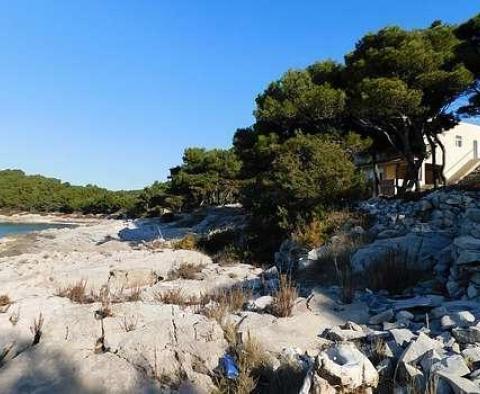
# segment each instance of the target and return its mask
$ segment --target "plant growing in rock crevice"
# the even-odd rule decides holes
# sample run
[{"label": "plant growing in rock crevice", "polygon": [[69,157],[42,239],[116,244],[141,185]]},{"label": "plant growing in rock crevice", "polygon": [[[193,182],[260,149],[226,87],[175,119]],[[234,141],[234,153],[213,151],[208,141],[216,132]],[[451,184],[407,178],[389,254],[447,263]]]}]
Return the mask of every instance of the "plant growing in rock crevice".
[{"label": "plant growing in rock crevice", "polygon": [[137,326],[139,317],[137,316],[139,315],[134,316],[130,315],[131,316],[124,316],[120,322],[120,327],[126,332],[130,332],[135,330]]},{"label": "plant growing in rock crevice", "polygon": [[279,289],[273,293],[273,301],[271,306],[272,314],[278,317],[287,317],[291,316],[295,300],[298,298],[298,293],[297,289],[292,282],[291,278],[284,274],[280,276],[280,280]]},{"label": "plant growing in rock crevice", "polygon": [[81,279],[75,283],[66,287],[57,289],[56,295],[60,297],[65,297],[69,299],[73,302],[81,304],[91,303],[95,302],[92,296],[87,294],[86,288],[87,284],[87,280]]},{"label": "plant growing in rock crevice", "polygon": [[37,345],[40,341],[41,337],[43,333],[42,330],[44,322],[44,319],[42,313],[40,313],[38,318],[35,318],[33,322],[32,326],[30,326],[30,330],[33,335],[33,337],[32,346],[33,346]]},{"label": "plant growing in rock crevice", "polygon": [[15,311],[17,312],[13,311],[11,314],[9,318],[10,323],[14,326],[19,322],[20,318],[20,310]]},{"label": "plant growing in rock crevice", "polygon": [[400,294],[406,289],[418,283],[421,279],[425,277],[425,273],[420,270],[413,267],[409,264],[409,257],[407,251],[403,251],[394,249],[388,249],[385,253],[377,262],[372,264],[366,269],[364,277],[366,278],[368,288],[375,290],[386,290],[393,294]]},{"label": "plant growing in rock crevice", "polygon": [[238,285],[229,288],[220,289],[203,297],[204,306],[200,310],[201,313],[211,319],[215,320],[221,324],[228,313],[233,313],[242,310],[248,299],[251,295],[250,291]]},{"label": "plant growing in rock crevice", "polygon": [[9,296],[5,294],[1,295],[0,296],[0,313],[4,313],[7,312],[10,307],[13,303]]}]

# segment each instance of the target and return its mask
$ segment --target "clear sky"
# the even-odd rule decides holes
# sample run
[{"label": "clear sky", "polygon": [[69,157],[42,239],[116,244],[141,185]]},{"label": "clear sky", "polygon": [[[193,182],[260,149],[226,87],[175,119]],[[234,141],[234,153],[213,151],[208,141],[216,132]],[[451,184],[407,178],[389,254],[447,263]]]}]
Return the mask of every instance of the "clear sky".
[{"label": "clear sky", "polygon": [[20,168],[28,172],[57,177],[76,184],[92,183],[111,188],[140,188],[157,179],[165,179],[169,168],[180,162],[183,149],[188,146],[227,147],[236,128],[250,125],[253,121],[254,98],[267,84],[289,68],[302,67],[320,59],[329,58],[341,60],[360,36],[390,23],[408,27],[425,27],[437,18],[455,24],[480,12],[480,2],[476,0],[269,0],[150,0],[22,0],[8,1],[0,0],[0,168]]}]

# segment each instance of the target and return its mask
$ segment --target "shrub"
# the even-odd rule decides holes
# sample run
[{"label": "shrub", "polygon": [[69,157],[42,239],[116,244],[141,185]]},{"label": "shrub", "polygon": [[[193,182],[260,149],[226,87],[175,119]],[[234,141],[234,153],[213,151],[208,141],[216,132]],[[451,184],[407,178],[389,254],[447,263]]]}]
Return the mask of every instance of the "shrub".
[{"label": "shrub", "polygon": [[187,235],[173,244],[174,249],[189,250],[197,250],[197,237],[192,234],[187,234]]},{"label": "shrub", "polygon": [[310,221],[298,224],[294,230],[292,238],[303,246],[312,248],[321,246],[327,241],[328,237],[338,231],[341,227],[344,224],[353,217],[352,213],[345,210],[333,211],[327,212],[321,215],[314,215]]},{"label": "shrub", "polygon": [[281,275],[280,280],[280,286],[278,290],[274,293],[272,305],[272,312],[275,316],[280,317],[287,317],[291,316],[292,311],[295,300],[298,298],[298,293],[296,287],[292,283],[291,279],[285,275]]}]

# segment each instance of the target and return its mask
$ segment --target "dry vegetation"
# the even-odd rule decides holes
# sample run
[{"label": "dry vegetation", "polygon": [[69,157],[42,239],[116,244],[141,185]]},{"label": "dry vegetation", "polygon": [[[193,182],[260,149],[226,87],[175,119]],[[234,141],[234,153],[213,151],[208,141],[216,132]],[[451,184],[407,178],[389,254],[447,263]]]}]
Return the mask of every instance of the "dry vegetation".
[{"label": "dry vegetation", "polygon": [[9,308],[13,303],[9,296],[5,294],[4,295],[0,295],[0,313],[4,313],[8,311]]},{"label": "dry vegetation", "polygon": [[214,380],[217,388],[213,393],[220,394],[249,394],[254,392],[258,382],[260,371],[268,367],[269,363],[269,357],[261,346],[249,333],[244,341],[236,341],[238,336],[230,333],[226,335],[226,339],[229,340],[229,353],[236,361],[239,373],[238,378],[234,380],[230,380],[222,375],[217,376]]},{"label": "dry vegetation", "polygon": [[134,331],[136,329],[138,322],[138,315],[134,316],[132,315],[128,315],[130,316],[124,316],[120,322],[120,327],[126,332]]},{"label": "dry vegetation", "polygon": [[185,237],[173,243],[173,249],[192,250],[197,250],[198,248],[198,242],[197,237],[192,234],[187,234]]},{"label": "dry vegetation", "polygon": [[187,305],[187,298],[185,297],[181,288],[177,288],[175,289],[171,289],[166,291],[156,292],[154,296],[155,300],[156,301],[163,304],[173,304],[181,306]]},{"label": "dry vegetation", "polygon": [[40,341],[42,334],[42,330],[44,322],[44,319],[42,313],[40,313],[38,318],[34,318],[32,325],[30,326],[30,330],[33,335],[33,337],[32,346],[33,346],[37,345]]},{"label": "dry vegetation", "polygon": [[8,295],[0,295],[0,306],[3,306],[10,305],[12,302]]},{"label": "dry vegetation", "polygon": [[222,324],[228,313],[234,313],[243,309],[251,295],[251,291],[245,289],[241,286],[232,286],[234,287],[220,289],[208,294],[185,296],[181,287],[157,292],[154,296],[155,301],[159,303],[177,305],[181,307],[186,307],[190,306],[195,308],[196,313],[200,313],[211,319],[215,320]]},{"label": "dry vegetation", "polygon": [[189,280],[193,280],[198,279],[198,274],[207,266],[204,264],[198,264],[182,262],[179,267],[173,270],[169,271],[168,275],[168,279],[171,280],[182,279]]},{"label": "dry vegetation", "polygon": [[71,300],[72,302],[82,304],[92,303],[95,301],[92,295],[87,293],[86,289],[87,281],[82,279],[75,283],[66,287],[58,289],[56,295],[60,297],[65,297]]},{"label": "dry vegetation", "polygon": [[281,275],[280,280],[280,284],[279,289],[275,292],[273,296],[272,309],[272,314],[278,317],[287,317],[291,316],[291,315],[295,300],[298,298],[298,292],[296,287],[292,282],[291,278],[286,275]]},{"label": "dry vegetation", "polygon": [[234,286],[230,288],[218,290],[204,297],[208,302],[203,304],[203,306],[200,310],[201,313],[210,319],[214,319],[221,324],[223,323],[228,313],[234,313],[243,310],[246,303],[251,296],[251,291],[245,289],[241,286]]},{"label": "dry vegetation", "polygon": [[342,226],[349,222],[353,224],[363,224],[366,219],[356,213],[345,210],[335,211],[327,212],[324,217],[315,217],[309,222],[298,225],[293,234],[293,239],[301,245],[311,248],[319,247],[325,243],[331,235],[339,231]]},{"label": "dry vegetation", "polygon": [[364,277],[367,279],[367,287],[376,291],[384,289],[389,291],[392,294],[399,294],[409,287],[414,285],[420,281],[425,275],[425,273],[408,265],[408,257],[405,252],[394,250],[387,250],[382,259],[375,264],[370,265],[365,271]]},{"label": "dry vegetation", "polygon": [[112,293],[108,285],[103,285],[97,294],[92,288],[89,293],[87,290],[87,281],[83,279],[72,284],[62,288],[57,288],[56,295],[60,297],[64,297],[70,299],[72,302],[80,304],[90,304],[96,302],[100,302],[104,305],[107,300],[109,304],[128,302],[136,302],[140,300],[140,296],[142,289],[140,286],[136,285],[130,288],[126,291],[124,287],[121,288],[114,293]]},{"label": "dry vegetation", "polygon": [[237,264],[241,261],[241,257],[237,250],[234,246],[228,246],[223,249],[215,254],[212,258],[212,261],[222,267],[231,266]]}]

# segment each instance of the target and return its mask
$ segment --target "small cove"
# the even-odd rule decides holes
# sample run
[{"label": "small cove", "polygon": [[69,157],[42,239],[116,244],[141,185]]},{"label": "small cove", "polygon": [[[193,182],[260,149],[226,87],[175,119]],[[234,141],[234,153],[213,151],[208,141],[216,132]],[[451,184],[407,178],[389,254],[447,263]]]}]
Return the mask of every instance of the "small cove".
[{"label": "small cove", "polygon": [[62,228],[68,227],[72,226],[68,224],[54,223],[14,223],[0,222],[0,239],[6,236],[10,235],[30,233],[53,228]]}]

